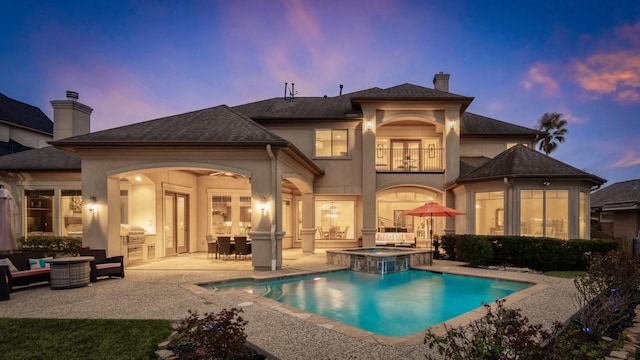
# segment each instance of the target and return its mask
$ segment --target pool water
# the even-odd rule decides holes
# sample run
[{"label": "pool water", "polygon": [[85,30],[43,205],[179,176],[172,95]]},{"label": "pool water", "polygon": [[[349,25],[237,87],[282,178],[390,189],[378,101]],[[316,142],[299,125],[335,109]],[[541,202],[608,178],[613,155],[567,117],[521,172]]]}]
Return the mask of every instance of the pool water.
[{"label": "pool water", "polygon": [[415,270],[379,275],[347,270],[306,276],[265,281],[240,281],[202,285],[207,288],[219,290],[240,290],[260,295],[303,310],[384,336],[406,336],[426,329],[430,327],[482,306],[482,302],[489,302],[502,298],[533,285],[519,282],[435,273],[427,271]]}]

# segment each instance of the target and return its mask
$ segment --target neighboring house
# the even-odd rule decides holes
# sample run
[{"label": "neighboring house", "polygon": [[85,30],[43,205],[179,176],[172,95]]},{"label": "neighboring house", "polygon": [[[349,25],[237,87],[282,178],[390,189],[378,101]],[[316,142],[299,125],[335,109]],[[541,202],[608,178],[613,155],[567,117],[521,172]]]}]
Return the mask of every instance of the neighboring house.
[{"label": "neighboring house", "polygon": [[[34,151],[0,157],[0,182],[13,192],[20,215],[18,222],[19,236],[45,233],[82,235],[84,246],[107,249],[110,256],[121,254],[130,262],[207,249],[206,235],[250,235],[252,242],[252,259],[255,270],[278,269],[282,263],[282,248],[297,248],[310,253],[317,248],[356,247],[360,238],[364,247],[376,246],[377,240],[391,240],[400,233],[412,233],[419,247],[429,246],[429,234],[460,233],[548,236],[562,238],[590,238],[589,215],[591,191],[606,181],[533,150],[539,131],[466,112],[473,98],[448,92],[449,74],[435,74],[433,89],[407,83],[386,89],[374,88],[332,97],[281,97],[230,107],[223,105],[97,132],[75,131],[71,137],[55,137],[53,154]],[[435,218],[432,229],[429,219],[407,216],[405,212],[432,200],[466,213],[454,218]],[[54,123],[68,124],[85,106],[74,100],[52,101],[54,109],[63,105],[74,110],[70,113],[55,112]],[[81,232],[68,226],[81,223]],[[87,113],[81,124],[90,122]],[[39,216],[40,212],[50,213],[49,217]]]},{"label": "neighboring house", "polygon": [[640,179],[635,179],[612,184],[591,194],[591,206],[592,216],[597,222],[602,232],[607,234],[611,234],[617,238],[628,239],[636,238],[640,237]]},{"label": "neighboring house", "polygon": [[48,146],[47,141],[53,140],[53,122],[38,108],[10,98],[0,92],[0,155],[11,154],[26,150]]}]

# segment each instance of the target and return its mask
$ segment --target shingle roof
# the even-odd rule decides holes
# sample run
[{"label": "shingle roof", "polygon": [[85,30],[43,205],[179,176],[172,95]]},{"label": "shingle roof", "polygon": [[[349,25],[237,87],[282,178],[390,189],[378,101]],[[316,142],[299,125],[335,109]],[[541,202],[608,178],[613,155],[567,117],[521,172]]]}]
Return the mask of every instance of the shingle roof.
[{"label": "shingle roof", "polygon": [[473,100],[473,97],[468,97],[448,92],[433,89],[407,83],[400,85],[385,89],[379,89],[360,96],[353,96],[351,101],[355,104],[362,102],[373,101],[391,101],[395,100],[406,101],[430,101],[453,102],[460,102],[462,105],[460,112],[463,113]]},{"label": "shingle roof", "polygon": [[476,114],[468,112],[465,112],[461,118],[461,136],[494,136],[498,135],[521,136],[535,136],[543,133],[542,132],[532,129]]},{"label": "shingle roof", "polygon": [[462,177],[470,172],[492,160],[490,158],[482,156],[477,157],[460,157],[460,177]]},{"label": "shingle roof", "polygon": [[5,121],[17,125],[51,134],[53,133],[53,122],[38,108],[10,98],[1,93],[0,94],[0,122]]},{"label": "shingle roof", "polygon": [[361,111],[353,106],[351,102],[351,97],[363,95],[380,90],[379,88],[373,88],[333,97],[314,97],[276,98],[235,106],[233,109],[248,117],[258,120],[269,119],[299,119],[307,118],[316,119],[354,117],[362,117]]},{"label": "shingle roof", "polygon": [[441,99],[445,100],[450,99],[455,99],[459,101],[469,101],[473,100],[473,97],[468,97],[448,92],[407,83],[384,89],[381,89],[352,97],[354,101],[362,99],[381,99],[392,98],[390,99],[400,98],[404,100],[421,100],[430,99],[428,100]]},{"label": "shingle roof", "polygon": [[233,109],[255,120],[276,119],[280,120],[287,119],[319,119],[332,118],[336,119],[347,118],[357,118],[362,116],[359,104],[360,102],[371,101],[397,100],[406,101],[455,101],[462,102],[466,108],[473,98],[406,83],[386,89],[376,87],[333,97],[298,97],[293,99],[277,98],[236,106]]},{"label": "shingle roof", "polygon": [[582,179],[590,181],[596,184],[603,184],[606,180],[573,167],[553,158],[523,145],[519,144],[501,153],[494,158],[475,169],[458,178],[456,182],[466,182],[482,180],[500,179],[505,177],[510,178],[565,178]]},{"label": "shingle roof", "polygon": [[591,207],[603,207],[605,211],[607,208],[636,207],[640,209],[640,179],[636,179],[615,183],[592,193],[591,196]]},{"label": "shingle roof", "polygon": [[8,155],[0,156],[0,171],[81,171],[81,162],[80,157],[76,154],[49,146],[44,148],[34,149]]},{"label": "shingle roof", "polygon": [[73,137],[51,142],[54,146],[86,146],[97,145],[118,146],[122,145],[155,146],[161,145],[204,146],[218,145],[227,146],[249,146],[263,144],[286,146],[289,142],[234,110],[225,105],[157,119]]}]

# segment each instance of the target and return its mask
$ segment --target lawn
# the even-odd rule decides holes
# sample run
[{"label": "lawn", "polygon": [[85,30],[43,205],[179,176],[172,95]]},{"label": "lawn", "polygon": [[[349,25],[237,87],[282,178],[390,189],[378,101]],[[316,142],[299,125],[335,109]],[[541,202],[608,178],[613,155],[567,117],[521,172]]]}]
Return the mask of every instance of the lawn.
[{"label": "lawn", "polygon": [[123,320],[101,319],[24,319],[0,318],[0,354],[7,359],[81,359],[85,360],[96,359],[155,359],[154,352],[157,348],[158,343],[166,340],[173,330],[171,320]]}]

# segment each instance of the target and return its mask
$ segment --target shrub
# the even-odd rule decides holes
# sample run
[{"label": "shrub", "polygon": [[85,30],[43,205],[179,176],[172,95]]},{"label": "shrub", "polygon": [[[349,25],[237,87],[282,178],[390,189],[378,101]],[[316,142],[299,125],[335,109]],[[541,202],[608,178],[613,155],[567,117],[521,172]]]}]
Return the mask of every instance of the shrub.
[{"label": "shrub", "polygon": [[574,281],[578,293],[575,300],[580,310],[576,319],[586,333],[598,338],[604,335],[615,338],[628,326],[635,316],[634,308],[640,303],[640,257],[622,252],[611,251],[605,255],[593,254],[586,276],[577,278]]},{"label": "shrub", "polygon": [[177,329],[178,334],[171,342],[170,348],[181,359],[231,359],[245,351],[246,340],[247,336],[244,331],[244,327],[248,322],[238,315],[244,310],[233,308],[229,310],[225,309],[216,314],[206,313],[200,319],[197,312],[189,310],[189,316],[181,322]]},{"label": "shrub", "polygon": [[446,257],[450,260],[456,260],[456,244],[458,240],[460,237],[459,236],[451,235],[444,235],[440,237],[441,241],[441,246],[444,251],[445,251],[446,255]]},{"label": "shrub", "polygon": [[[508,309],[504,307],[505,299],[497,301],[496,312],[492,311],[491,306],[485,303],[484,306],[487,311],[487,315],[481,319],[473,322],[468,327],[454,328],[447,328],[446,334],[442,337],[435,336],[429,329],[425,336],[424,343],[428,345],[430,349],[436,348],[439,354],[447,359],[459,360],[478,359],[554,359],[554,354],[557,350],[554,344],[555,339],[562,329],[561,323],[555,322],[550,330],[544,330],[540,324],[531,324],[527,318],[522,316],[519,309]],[[426,358],[433,359],[430,355]]]},{"label": "shrub", "polygon": [[493,248],[490,242],[485,237],[469,236],[460,244],[460,249],[458,257],[460,260],[469,262],[471,266],[478,267],[476,266],[487,265],[491,263],[493,256]]},{"label": "shrub", "polygon": [[24,251],[34,251],[43,252],[48,255],[55,256],[59,256],[63,255],[72,256],[78,255],[82,245],[82,239],[77,237],[61,236],[30,236],[27,238],[20,238],[20,249]]},{"label": "shrub", "polygon": [[485,264],[527,267],[540,271],[559,270],[585,270],[589,263],[589,254],[596,253],[604,253],[617,249],[618,244],[612,241],[604,240],[564,240],[549,238],[514,236],[457,235],[447,235],[442,237],[442,246],[450,260],[470,261],[475,255],[466,249],[476,247],[479,240],[488,241],[492,248],[492,258]]}]

